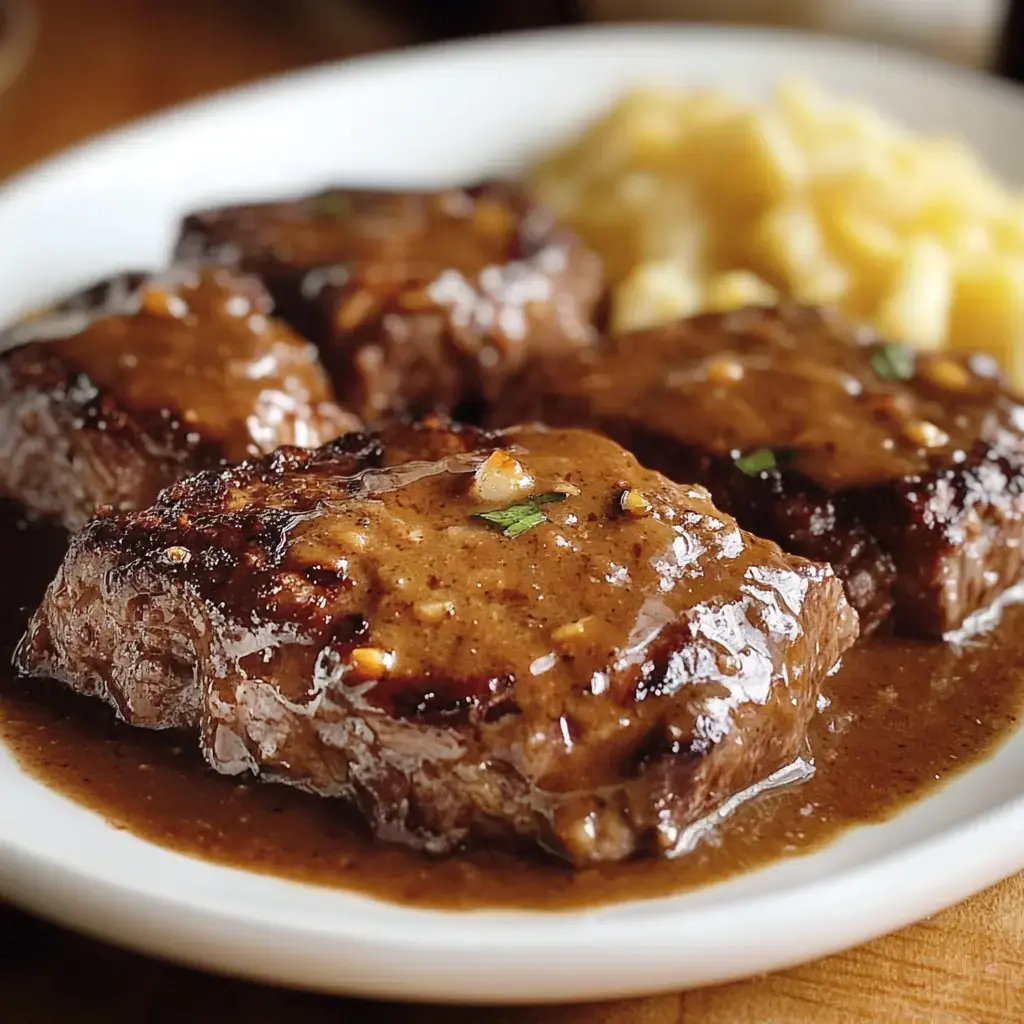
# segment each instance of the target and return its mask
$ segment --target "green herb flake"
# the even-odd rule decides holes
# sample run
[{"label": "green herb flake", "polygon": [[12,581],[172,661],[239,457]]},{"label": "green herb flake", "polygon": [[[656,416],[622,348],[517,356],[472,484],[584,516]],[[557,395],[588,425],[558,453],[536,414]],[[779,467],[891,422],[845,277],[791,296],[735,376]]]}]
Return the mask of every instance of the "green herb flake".
[{"label": "green herb flake", "polygon": [[501,530],[505,537],[515,538],[546,521],[548,517],[537,507],[543,504],[565,501],[567,494],[559,492],[543,492],[528,497],[525,501],[507,507],[486,512],[472,514],[471,518],[480,519]]},{"label": "green herb flake", "polygon": [[778,462],[775,452],[768,448],[761,448],[734,458],[734,465],[747,476],[755,476],[778,467]]},{"label": "green herb flake", "polygon": [[547,520],[547,516],[541,511],[535,511],[524,516],[506,528],[503,532],[506,537],[514,538],[534,527],[539,525]]},{"label": "green herb flake", "polygon": [[902,344],[886,343],[879,348],[870,356],[870,365],[880,379],[892,381],[899,380],[909,380],[914,376],[915,368],[915,356],[911,348]]},{"label": "green herb flake", "polygon": [[352,197],[349,193],[342,191],[329,191],[313,197],[308,202],[309,209],[316,217],[331,218],[339,218],[347,216],[352,212]]}]

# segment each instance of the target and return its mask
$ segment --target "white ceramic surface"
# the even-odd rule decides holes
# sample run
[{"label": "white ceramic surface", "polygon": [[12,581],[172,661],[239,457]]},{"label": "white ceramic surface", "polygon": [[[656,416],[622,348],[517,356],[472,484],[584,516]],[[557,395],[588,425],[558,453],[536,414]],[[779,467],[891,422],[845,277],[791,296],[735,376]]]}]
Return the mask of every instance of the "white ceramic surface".
[{"label": "white ceramic surface", "polygon": [[[566,914],[422,911],[223,868],[173,854],[117,830],[24,775],[0,748],[0,893],[40,913],[124,945],[205,967],[299,986],[393,998],[522,1002],[610,997],[686,987],[777,968],[834,951],[911,922],[1024,867],[1024,737],[1021,732],[987,761],[885,825],[856,830],[825,850],[689,895]],[[872,102],[914,125],[962,133],[1008,178],[1024,182],[1024,97],[1009,87],[927,61],[811,37],[661,27],[556,33],[416,51],[305,72],[205,101],[84,145],[20,177],[0,192],[0,320],[106,271],[163,261],[180,212],[206,202],[291,192],[348,179],[401,183],[444,182],[515,169],[531,151],[565,134],[631,82],[656,77],[688,84],[743,83],[756,91],[795,71]]]}]

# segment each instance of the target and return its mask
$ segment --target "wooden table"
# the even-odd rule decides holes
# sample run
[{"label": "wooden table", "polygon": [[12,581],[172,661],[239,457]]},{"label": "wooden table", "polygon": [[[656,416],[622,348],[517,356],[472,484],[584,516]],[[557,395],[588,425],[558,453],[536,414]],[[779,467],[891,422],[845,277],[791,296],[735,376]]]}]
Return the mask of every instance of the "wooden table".
[{"label": "wooden table", "polygon": [[[1024,874],[930,920],[847,953],[775,975],[726,986],[633,1002],[564,1008],[495,1010],[397,1007],[299,995],[208,977],[120,952],[61,931],[0,906],[0,1020],[14,1024],[135,1024],[203,1024],[231,1020],[254,1024],[311,1024],[372,1021],[468,1022],[486,1019],[494,1024],[670,1024],[836,1024],[853,1021],[948,1024],[1024,1021]],[[308,4],[293,1],[276,5],[252,0],[40,0],[42,23],[37,49],[27,72],[0,102],[0,178],[76,139],[126,119],[210,90],[321,59],[410,42],[404,30],[380,18],[344,14],[310,32],[309,21],[297,16]]]}]

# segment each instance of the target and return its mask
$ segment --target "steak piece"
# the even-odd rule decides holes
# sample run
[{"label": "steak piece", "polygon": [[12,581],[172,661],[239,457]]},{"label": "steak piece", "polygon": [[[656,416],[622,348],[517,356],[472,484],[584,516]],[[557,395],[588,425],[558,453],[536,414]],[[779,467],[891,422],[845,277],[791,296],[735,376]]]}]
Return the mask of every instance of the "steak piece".
[{"label": "steak piece", "polygon": [[535,841],[577,864],[620,859],[644,851],[681,852],[693,841],[695,823],[737,794],[778,780],[784,766],[800,768],[821,682],[857,634],[856,618],[830,568],[783,554],[775,544],[744,533],[699,487],[673,484],[606,439],[588,432],[524,429],[496,435],[434,422],[346,436],[312,453],[287,447],[264,459],[186,479],[165,491],[151,509],[126,515],[103,512],[77,535],[19,650],[18,668],[105,699],[131,724],[198,730],[206,760],[222,773],[251,773],[357,804],[379,836],[442,853],[470,840]]},{"label": "steak piece", "polygon": [[188,216],[176,251],[179,259],[219,259],[259,274],[272,292],[280,314],[319,345],[341,399],[368,421],[390,414],[473,409],[495,398],[505,378],[535,353],[571,350],[590,343],[595,335],[590,322],[604,287],[599,259],[516,186],[491,183],[470,188],[410,193],[337,189],[295,201],[231,207]]},{"label": "steak piece", "polygon": [[679,480],[698,480],[744,528],[777,541],[786,550],[833,565],[861,619],[862,633],[873,629],[894,610],[894,626],[904,634],[935,638],[954,630],[1021,576],[1024,406],[1007,389],[992,358],[955,353],[926,354],[888,343],[826,311],[787,306],[702,316],[672,326],[619,336],[572,360],[556,360],[510,390],[495,423],[529,420],[597,428],[632,450],[641,461]]},{"label": "steak piece", "polygon": [[268,452],[285,443],[316,446],[360,424],[335,404],[314,347],[268,316],[272,301],[257,280],[219,267],[202,272],[182,271],[151,279],[132,274],[92,287],[47,312],[31,318],[0,334],[0,493],[20,501],[31,514],[55,518],[72,530],[82,525],[99,505],[108,504],[126,510],[151,504],[162,487],[197,469]]}]

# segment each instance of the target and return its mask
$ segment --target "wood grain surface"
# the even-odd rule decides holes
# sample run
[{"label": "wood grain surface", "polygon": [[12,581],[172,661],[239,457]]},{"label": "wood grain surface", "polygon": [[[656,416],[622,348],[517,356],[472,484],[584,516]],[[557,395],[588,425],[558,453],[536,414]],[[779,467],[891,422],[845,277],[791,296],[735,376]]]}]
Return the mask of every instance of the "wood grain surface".
[{"label": "wood grain surface", "polygon": [[[867,1021],[931,1024],[1024,1022],[1024,874],[927,921],[844,954],[775,975],[725,986],[631,1002],[574,1007],[492,1010],[394,1006],[308,996],[213,978],[114,950],[0,907],[0,1021],[11,1024],[134,1024],[222,1024],[227,1020],[256,1024],[330,1024],[401,1021],[510,1024],[834,1024]],[[41,23],[36,49],[25,73],[0,100],[0,178],[77,139],[130,118],[215,89],[312,62],[411,42],[408,31],[373,14],[317,6],[316,0],[273,3],[252,0],[39,0]]]}]

